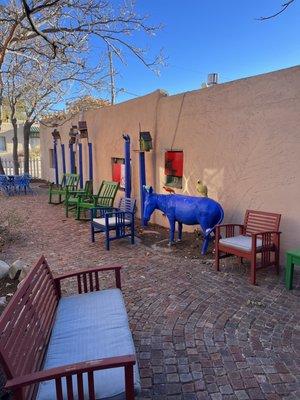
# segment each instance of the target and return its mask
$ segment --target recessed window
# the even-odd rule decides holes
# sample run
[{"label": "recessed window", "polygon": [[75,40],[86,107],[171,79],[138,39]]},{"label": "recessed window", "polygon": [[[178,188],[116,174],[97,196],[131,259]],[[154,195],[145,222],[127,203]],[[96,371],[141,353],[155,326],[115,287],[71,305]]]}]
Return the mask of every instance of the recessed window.
[{"label": "recessed window", "polygon": [[49,164],[50,168],[55,168],[54,161],[54,149],[49,149]]},{"label": "recessed window", "polygon": [[0,136],[0,150],[1,152],[5,152],[6,150],[6,138],[4,136]]},{"label": "recessed window", "polygon": [[125,159],[123,158],[112,158],[112,179],[114,182],[118,182],[120,184],[120,188],[124,189],[125,187]]},{"label": "recessed window", "polygon": [[165,172],[166,180],[165,184],[172,187],[181,189],[182,188],[183,166],[183,151],[167,151],[165,154]]}]

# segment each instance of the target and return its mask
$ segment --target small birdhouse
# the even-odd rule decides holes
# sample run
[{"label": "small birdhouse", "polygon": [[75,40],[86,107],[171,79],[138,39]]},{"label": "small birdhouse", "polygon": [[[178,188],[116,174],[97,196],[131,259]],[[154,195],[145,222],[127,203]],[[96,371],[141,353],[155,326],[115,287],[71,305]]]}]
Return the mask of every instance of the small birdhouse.
[{"label": "small birdhouse", "polygon": [[74,138],[76,139],[78,132],[77,127],[76,125],[72,125],[72,127],[70,129],[69,134],[70,138]]},{"label": "small birdhouse", "polygon": [[150,134],[150,132],[140,132],[140,151],[145,151],[147,152],[153,149],[152,142],[152,138]]},{"label": "small birdhouse", "polygon": [[86,138],[88,138],[88,132],[87,125],[86,121],[79,121],[78,124],[78,128],[80,132],[80,137],[81,139]]},{"label": "small birdhouse", "polygon": [[59,131],[55,128],[52,132],[53,139],[56,141],[56,140],[60,140],[61,139]]}]

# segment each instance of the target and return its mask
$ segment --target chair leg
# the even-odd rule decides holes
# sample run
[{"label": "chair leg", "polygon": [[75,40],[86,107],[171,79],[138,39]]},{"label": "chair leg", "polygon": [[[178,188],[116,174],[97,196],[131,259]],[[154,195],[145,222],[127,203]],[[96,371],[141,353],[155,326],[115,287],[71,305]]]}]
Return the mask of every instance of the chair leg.
[{"label": "chair leg", "polygon": [[77,206],[76,215],[76,220],[80,220],[80,216],[81,212],[80,206]]},{"label": "chair leg", "polygon": [[68,219],[68,210],[69,212],[68,206],[68,202],[66,202],[65,205],[66,216]]},{"label": "chair leg", "polygon": [[105,229],[105,234],[106,240],[105,238],[106,244],[106,250],[108,250],[109,252],[110,248],[109,233],[109,229],[107,226]]},{"label": "chair leg", "polygon": [[219,257],[219,251],[217,242],[216,241],[215,248],[215,270],[218,271],[219,271],[219,262],[220,264]]},{"label": "chair leg", "polygon": [[131,227],[131,244],[134,244],[134,227]]},{"label": "chair leg", "polygon": [[91,238],[92,242],[95,242],[95,234],[94,227],[91,223]]},{"label": "chair leg", "polygon": [[251,256],[251,282],[254,286],[256,283],[256,253],[253,252]]},{"label": "chair leg", "polygon": [[49,195],[49,199],[48,203],[51,204],[52,198],[52,194],[50,190]]},{"label": "chair leg", "polygon": [[243,264],[243,257],[239,257],[240,263],[241,264]]},{"label": "chair leg", "polygon": [[285,270],[285,281],[286,289],[290,290],[292,289],[293,279],[293,274],[294,266],[290,255],[287,255]]}]

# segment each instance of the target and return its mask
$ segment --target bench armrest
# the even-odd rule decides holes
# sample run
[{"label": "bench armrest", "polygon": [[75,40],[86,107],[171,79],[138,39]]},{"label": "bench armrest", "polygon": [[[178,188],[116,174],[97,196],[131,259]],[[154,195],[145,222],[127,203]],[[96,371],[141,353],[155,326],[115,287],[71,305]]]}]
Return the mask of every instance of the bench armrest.
[{"label": "bench armrest", "polygon": [[262,249],[267,250],[265,249],[270,249],[274,244],[278,249],[280,245],[280,238],[281,232],[279,231],[261,231],[263,232],[259,232],[253,233],[251,234],[252,244],[252,250],[256,249],[257,239],[259,237],[261,237],[262,243]]},{"label": "bench armrest", "polygon": [[111,207],[100,206],[96,206],[90,209],[90,215],[91,219],[96,218],[104,218],[105,214],[109,212],[111,212],[114,210],[118,210]]},{"label": "bench armrest", "polygon": [[244,225],[242,224],[235,224],[229,223],[231,224],[224,224],[216,225],[216,242],[218,242],[221,236],[221,229],[224,228],[225,228],[225,238],[234,236],[235,228],[235,227],[239,227],[239,233],[240,235],[244,233]]},{"label": "bench armrest", "polygon": [[[72,385],[72,375],[77,375],[78,383],[82,378],[82,374],[87,372],[88,376],[89,390],[90,398],[95,398],[91,395],[94,393],[94,383],[93,372],[99,370],[124,367],[125,371],[125,381],[126,399],[134,399],[134,382],[133,367],[136,362],[135,355],[126,355],[122,356],[101,359],[82,362],[80,363],[72,364],[37,372],[8,380],[5,386],[6,389],[17,390],[30,385],[39,383],[44,381],[55,380],[56,388],[56,399],[62,399],[62,378],[66,378],[68,387]],[[78,392],[83,388],[78,385]]]},{"label": "bench armrest", "polygon": [[85,293],[96,290],[100,290],[98,272],[113,271],[115,272],[115,279],[116,287],[121,290],[121,272],[122,266],[118,265],[108,265],[108,266],[89,269],[79,270],[75,272],[62,275],[54,278],[55,285],[58,293],[59,297],[61,297],[61,281],[73,277],[77,277],[78,291],[79,294],[83,292]]}]

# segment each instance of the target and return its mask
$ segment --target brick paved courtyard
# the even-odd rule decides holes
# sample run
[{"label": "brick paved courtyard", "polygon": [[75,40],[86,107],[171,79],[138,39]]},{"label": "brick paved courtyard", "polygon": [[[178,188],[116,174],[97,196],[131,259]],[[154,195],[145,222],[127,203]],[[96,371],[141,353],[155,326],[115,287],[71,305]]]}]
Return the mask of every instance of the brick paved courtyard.
[{"label": "brick paved courtyard", "polygon": [[170,254],[160,253],[139,243],[132,247],[126,240],[114,242],[110,252],[105,252],[102,238],[92,245],[89,240],[89,227],[87,223],[64,218],[64,207],[48,205],[46,189],[37,188],[37,196],[0,197],[1,211],[14,210],[22,222],[15,240],[6,246],[0,258],[9,263],[21,258],[33,264],[42,253],[46,256],[54,274],[61,274],[69,270],[111,263],[121,263],[124,267],[122,275],[123,289],[139,362],[143,392],[140,399],[240,399],[300,399],[300,306],[300,272],[295,275],[296,287],[292,292],[285,291],[282,274],[278,278],[272,270],[258,273],[258,287],[251,286],[248,282],[245,267],[238,266],[233,259],[216,274],[210,261],[189,260]]}]

